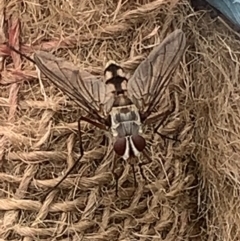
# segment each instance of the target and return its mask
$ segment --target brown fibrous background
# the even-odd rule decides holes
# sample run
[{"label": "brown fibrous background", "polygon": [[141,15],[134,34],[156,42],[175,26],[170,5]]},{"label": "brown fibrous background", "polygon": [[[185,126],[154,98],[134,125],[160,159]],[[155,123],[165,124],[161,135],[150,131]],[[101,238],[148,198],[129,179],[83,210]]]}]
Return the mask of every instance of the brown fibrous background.
[{"label": "brown fibrous background", "polygon": [[[0,240],[105,240],[178,241],[187,240],[231,241],[240,239],[240,173],[239,68],[239,59],[240,44],[239,37],[222,19],[211,16],[211,10],[205,9],[194,11],[188,1],[180,0],[140,0],[136,1],[78,0],[59,1],[43,0],[22,1],[10,0],[0,2],[0,55],[1,59],[0,104]],[[58,188],[45,197],[47,191],[56,184],[59,179],[79,156],[79,146],[77,121],[82,112],[63,92],[58,89],[44,76],[38,74],[34,65],[7,47],[8,43],[30,57],[38,49],[50,52],[71,62],[95,75],[102,75],[104,66],[108,60],[112,59],[121,64],[125,70],[131,73],[157,43],[161,42],[167,35],[179,27],[185,32],[187,40],[187,49],[178,68],[173,75],[168,91],[175,108],[159,129],[160,133],[174,138],[173,140],[151,133],[151,126],[146,130],[147,150],[152,162],[143,167],[146,178],[144,181],[136,165],[137,186],[135,187],[131,166],[119,159],[115,160],[122,165],[119,181],[119,195],[115,196],[115,181],[112,170],[113,156],[108,154],[112,144],[106,141],[104,132],[84,122],[81,124],[84,152],[84,156],[78,166]]]}]

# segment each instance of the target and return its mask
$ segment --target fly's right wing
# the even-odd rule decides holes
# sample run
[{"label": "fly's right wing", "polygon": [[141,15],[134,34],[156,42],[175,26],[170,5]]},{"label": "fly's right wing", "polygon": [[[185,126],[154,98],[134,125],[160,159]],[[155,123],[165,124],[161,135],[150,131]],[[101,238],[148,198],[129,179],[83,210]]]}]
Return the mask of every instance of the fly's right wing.
[{"label": "fly's right wing", "polygon": [[104,113],[105,106],[108,105],[108,109],[110,109],[113,102],[113,96],[106,96],[106,85],[101,79],[96,77],[85,71],[81,71],[72,63],[67,61],[62,58],[58,58],[51,54],[43,51],[37,51],[34,55],[34,61],[37,66],[40,70],[53,84],[64,92],[84,110],[91,116],[95,118],[103,119],[108,113]]}]

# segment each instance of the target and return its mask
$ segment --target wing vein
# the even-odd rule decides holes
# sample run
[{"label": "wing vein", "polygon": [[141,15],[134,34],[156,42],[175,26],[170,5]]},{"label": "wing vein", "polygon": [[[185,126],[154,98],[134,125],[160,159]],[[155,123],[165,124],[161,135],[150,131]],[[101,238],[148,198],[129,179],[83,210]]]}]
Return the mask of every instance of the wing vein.
[{"label": "wing vein", "polygon": [[164,95],[164,93],[170,82],[172,73],[173,73],[178,65],[185,50],[186,41],[184,33],[179,28],[165,38],[162,43],[161,43],[152,50],[148,56],[137,68],[133,75],[128,82],[128,93],[129,97],[132,101],[139,109],[141,114],[147,118],[151,113]]}]

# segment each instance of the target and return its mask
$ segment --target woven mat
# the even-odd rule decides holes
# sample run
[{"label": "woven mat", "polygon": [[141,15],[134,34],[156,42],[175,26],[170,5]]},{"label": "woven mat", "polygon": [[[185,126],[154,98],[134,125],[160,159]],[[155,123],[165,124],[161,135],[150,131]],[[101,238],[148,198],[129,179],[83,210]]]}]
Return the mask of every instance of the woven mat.
[{"label": "woven mat", "polygon": [[[58,1],[42,0],[22,1],[10,0],[0,2],[0,54],[1,58],[0,103],[0,240],[83,240],[110,241],[117,240],[165,241],[188,240],[228,241],[239,240],[240,235],[239,194],[240,187],[239,136],[240,131],[239,110],[239,56],[240,46],[239,37],[219,19],[213,19],[209,11],[201,10],[194,12],[188,2],[183,0],[162,0],[116,1],[78,0]],[[131,166],[118,158],[117,162],[123,166],[119,181],[119,196],[115,195],[115,182],[111,167],[113,156],[108,154],[112,144],[105,139],[105,133],[86,123],[82,123],[84,157],[76,170],[67,177],[64,182],[44,199],[47,191],[54,186],[65,172],[79,158],[79,146],[77,121],[82,112],[67,96],[53,85],[44,75],[39,76],[34,65],[6,47],[6,42],[20,49],[22,53],[31,56],[34,51],[39,49],[51,52],[70,61],[93,74],[102,75],[105,63],[111,59],[121,64],[130,74],[147,55],[154,45],[162,41],[169,33],[178,28],[183,29],[187,38],[187,49],[179,67],[174,74],[168,90],[176,108],[159,129],[160,134],[175,136],[181,141],[167,139],[151,132],[151,126],[145,130],[148,152],[152,162],[143,167],[147,181],[144,180],[136,167],[137,186],[135,186]]]}]

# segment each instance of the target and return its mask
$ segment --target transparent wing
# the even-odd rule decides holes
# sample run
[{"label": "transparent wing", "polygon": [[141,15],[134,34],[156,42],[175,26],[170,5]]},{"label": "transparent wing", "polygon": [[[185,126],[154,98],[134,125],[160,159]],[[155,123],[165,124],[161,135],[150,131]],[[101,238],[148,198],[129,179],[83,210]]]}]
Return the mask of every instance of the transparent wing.
[{"label": "transparent wing", "polygon": [[147,58],[138,66],[133,75],[128,82],[128,95],[132,102],[137,106],[144,118],[148,117],[154,109],[161,99],[170,81],[171,75],[178,65],[184,52],[186,44],[185,34],[179,29],[173,32],[164,39],[163,42],[156,47],[152,50]]},{"label": "transparent wing", "polygon": [[37,51],[34,55],[34,59],[35,63],[40,70],[51,82],[65,93],[74,101],[85,111],[92,116],[97,117],[103,118],[106,114],[103,109],[111,109],[111,104],[114,100],[111,100],[112,96],[106,96],[106,88],[105,84],[101,79],[96,77],[85,71],[80,72],[78,68],[73,64],[69,62],[62,58],[58,58],[51,54],[43,51]]}]

